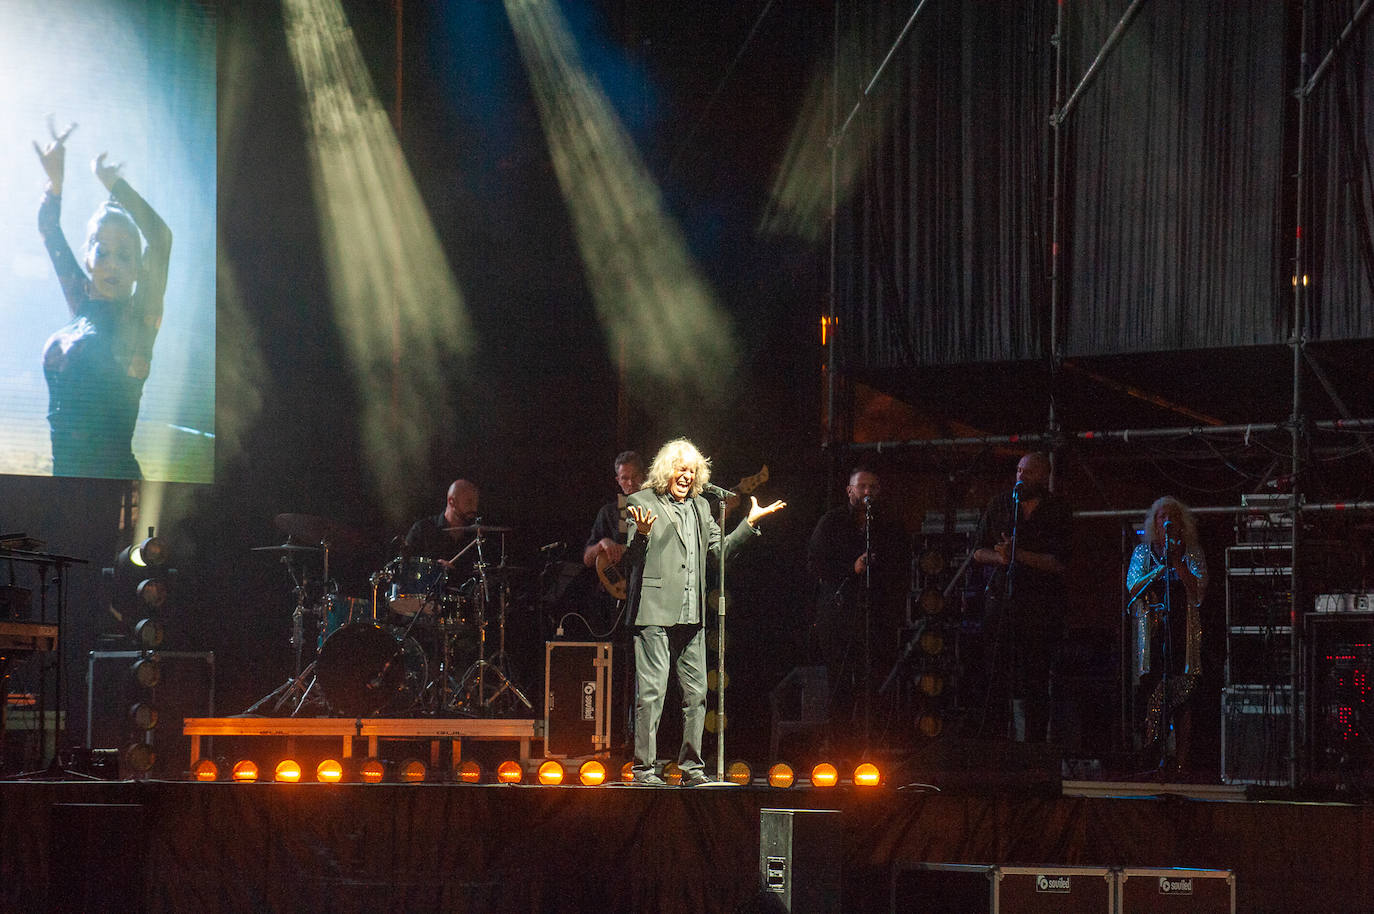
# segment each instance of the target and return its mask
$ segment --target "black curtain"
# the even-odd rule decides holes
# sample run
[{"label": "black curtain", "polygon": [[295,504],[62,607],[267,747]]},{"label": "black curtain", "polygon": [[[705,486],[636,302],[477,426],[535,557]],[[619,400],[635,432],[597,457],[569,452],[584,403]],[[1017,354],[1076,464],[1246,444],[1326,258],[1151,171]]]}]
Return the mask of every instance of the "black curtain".
[{"label": "black curtain", "polygon": [[[1284,343],[1292,325],[1299,67],[1303,5],[1297,2],[1234,3],[1227,0],[1146,0],[1063,122],[1065,184],[1061,195],[1059,340],[1067,357]],[[1048,358],[1050,354],[1053,134],[1056,4],[1050,0],[929,0],[836,145],[842,181],[836,225],[837,309],[846,366],[866,370]],[[1365,21],[1308,100],[1307,205],[1309,337],[1352,340],[1374,335],[1369,69],[1370,21]],[[843,122],[918,4],[841,3],[837,120]],[[1065,5],[1066,94],[1077,85],[1130,5],[1128,0]],[[1311,1],[1307,8],[1309,70],[1333,44],[1359,3]]]}]

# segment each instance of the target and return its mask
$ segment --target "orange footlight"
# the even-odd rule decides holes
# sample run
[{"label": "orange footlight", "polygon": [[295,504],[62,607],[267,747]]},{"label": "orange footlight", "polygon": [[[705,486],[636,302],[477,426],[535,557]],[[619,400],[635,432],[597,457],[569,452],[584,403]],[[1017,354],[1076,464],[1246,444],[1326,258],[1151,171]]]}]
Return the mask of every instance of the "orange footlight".
[{"label": "orange footlight", "polygon": [[232,777],[233,781],[241,783],[254,782],[258,780],[259,774],[257,763],[249,759],[244,759],[237,762],[232,769]]},{"label": "orange footlight", "polygon": [[511,760],[501,762],[497,769],[497,782],[505,784],[511,784],[520,783],[523,777],[523,772],[519,762]]},{"label": "orange footlight", "polygon": [[340,783],[343,778],[343,765],[336,759],[325,759],[319,763],[316,769],[316,780],[320,783]]},{"label": "orange footlight", "polygon": [[566,772],[561,762],[556,759],[547,759],[538,766],[537,777],[539,784],[547,786],[557,786],[562,784]]},{"label": "orange footlight", "polygon": [[358,777],[361,782],[369,784],[381,783],[385,775],[385,766],[379,758],[371,757],[363,761],[359,768]]},{"label": "orange footlight", "polygon": [[770,767],[768,773],[768,781],[770,786],[778,788],[791,788],[795,783],[795,773],[792,767],[784,762],[777,762]]},{"label": "orange footlight", "polygon": [[853,781],[856,786],[868,787],[879,786],[881,782],[881,774],[877,766],[871,763],[862,763],[855,768],[853,775]]},{"label": "orange footlight", "polygon": [[811,773],[811,782],[813,787],[834,787],[838,782],[838,770],[832,763],[822,762],[814,766]]},{"label": "orange footlight", "polygon": [[596,759],[589,759],[580,765],[578,774],[580,783],[585,786],[598,786],[604,783],[607,777],[606,766],[600,761]]}]

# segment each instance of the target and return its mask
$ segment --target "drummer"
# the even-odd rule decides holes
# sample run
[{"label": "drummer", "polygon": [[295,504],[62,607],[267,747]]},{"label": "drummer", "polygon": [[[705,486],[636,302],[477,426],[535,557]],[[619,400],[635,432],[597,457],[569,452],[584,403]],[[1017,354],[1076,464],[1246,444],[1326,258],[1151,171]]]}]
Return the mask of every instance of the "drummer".
[{"label": "drummer", "polygon": [[[446,564],[473,540],[475,533],[470,529],[479,519],[479,488],[473,483],[464,479],[457,479],[448,488],[445,508],[442,513],[420,519],[411,526],[405,538],[407,556],[434,559]],[[466,555],[460,565],[469,565],[473,559]]]}]

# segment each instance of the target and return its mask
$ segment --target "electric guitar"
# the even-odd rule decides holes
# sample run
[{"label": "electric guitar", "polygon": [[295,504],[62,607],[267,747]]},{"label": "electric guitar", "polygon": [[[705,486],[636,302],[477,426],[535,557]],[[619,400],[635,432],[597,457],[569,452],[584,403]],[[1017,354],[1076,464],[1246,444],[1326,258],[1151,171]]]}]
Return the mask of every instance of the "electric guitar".
[{"label": "electric guitar", "polygon": [[[612,563],[603,553],[599,553],[595,560],[595,569],[603,590],[618,602],[627,599],[628,577],[621,563]],[[741,479],[732,490],[740,495],[748,495],[769,479],[768,465],[764,464],[758,473]],[[731,507],[727,501],[727,518]]]}]

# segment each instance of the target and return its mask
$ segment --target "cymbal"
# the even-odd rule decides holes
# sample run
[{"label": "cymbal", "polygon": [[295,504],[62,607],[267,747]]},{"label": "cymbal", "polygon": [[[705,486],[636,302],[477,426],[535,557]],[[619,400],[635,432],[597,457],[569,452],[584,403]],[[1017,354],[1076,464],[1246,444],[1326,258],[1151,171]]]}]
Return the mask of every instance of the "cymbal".
[{"label": "cymbal", "polygon": [[251,551],[277,552],[285,554],[300,553],[315,553],[320,552],[322,547],[317,545],[305,545],[293,543],[286,543],[279,545],[266,546],[258,547],[252,547]]},{"label": "cymbal", "polygon": [[455,533],[473,533],[478,535],[489,534],[498,534],[514,533],[514,528],[508,526],[482,525],[475,525],[444,528],[444,532]]},{"label": "cymbal", "polygon": [[531,569],[521,566],[505,565],[507,566],[489,566],[485,569],[485,573],[490,577],[500,580],[508,580],[531,574]]},{"label": "cymbal", "polygon": [[347,525],[323,517],[304,514],[282,513],[275,516],[274,523],[278,529],[297,539],[351,548],[360,548],[364,544],[365,538],[361,532]]}]

